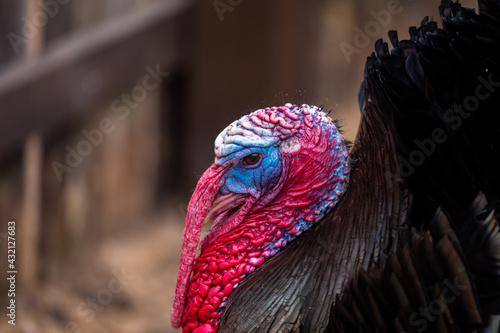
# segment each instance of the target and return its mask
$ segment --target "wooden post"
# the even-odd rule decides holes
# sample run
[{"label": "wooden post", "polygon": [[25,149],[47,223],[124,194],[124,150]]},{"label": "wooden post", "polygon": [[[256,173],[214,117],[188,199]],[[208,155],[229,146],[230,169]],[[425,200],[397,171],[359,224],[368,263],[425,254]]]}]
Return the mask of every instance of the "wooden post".
[{"label": "wooden post", "polygon": [[25,11],[26,1],[20,1],[0,0],[0,34],[3,38],[0,38],[0,65],[4,65],[14,59],[24,55],[25,49],[22,37],[23,35],[23,23],[20,18],[24,15]]},{"label": "wooden post", "polygon": [[24,290],[29,289],[37,285],[38,271],[38,257],[40,240],[41,206],[41,179],[42,157],[42,139],[39,133],[34,132],[27,137],[24,147],[23,166],[23,208],[22,219],[19,224],[19,230],[20,236],[18,240],[20,271],[19,278]]},{"label": "wooden post", "polygon": [[[19,237],[18,241],[20,274],[19,275],[20,283],[23,287],[24,291],[28,291],[36,286],[39,274],[38,269],[40,236],[42,189],[41,174],[42,176],[43,142],[42,137],[39,132],[31,132],[25,140],[23,150],[23,194],[22,217],[19,223]],[[26,47],[26,61],[34,60],[40,54],[43,44],[43,26],[28,40]],[[29,20],[35,16],[41,10],[40,3],[35,0],[28,0],[26,3],[26,16]]]}]

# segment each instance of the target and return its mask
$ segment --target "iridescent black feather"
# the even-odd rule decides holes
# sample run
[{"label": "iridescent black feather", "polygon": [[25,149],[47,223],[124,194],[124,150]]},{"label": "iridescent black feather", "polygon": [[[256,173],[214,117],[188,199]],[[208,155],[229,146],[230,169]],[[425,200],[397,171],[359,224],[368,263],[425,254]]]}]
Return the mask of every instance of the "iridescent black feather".
[{"label": "iridescent black feather", "polygon": [[355,161],[347,193],[331,214],[261,266],[235,289],[222,313],[219,332],[419,332],[496,331],[500,310],[500,91],[500,2],[479,0],[479,14],[450,1],[442,1],[440,8],[443,30],[426,17],[419,28],[410,28],[410,40],[399,40],[395,30],[388,33],[392,49],[380,39],[375,43],[375,52],[366,61],[365,77],[359,97],[360,107],[363,113],[359,133],[349,156]]}]

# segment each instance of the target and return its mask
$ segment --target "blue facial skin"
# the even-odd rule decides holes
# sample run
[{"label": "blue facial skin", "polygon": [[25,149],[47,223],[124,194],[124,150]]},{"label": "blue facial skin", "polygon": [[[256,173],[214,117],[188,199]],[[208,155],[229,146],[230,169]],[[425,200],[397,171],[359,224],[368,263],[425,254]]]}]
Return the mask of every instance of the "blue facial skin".
[{"label": "blue facial skin", "polygon": [[[230,160],[234,162],[228,169],[223,177],[224,184],[219,191],[222,196],[230,192],[234,193],[249,194],[257,198],[263,193],[265,193],[275,185],[281,176],[282,168],[282,163],[281,152],[279,144],[266,147],[251,147],[240,150],[217,160],[216,164],[222,164]],[[260,161],[254,165],[245,165],[243,161],[244,157],[256,153],[261,154]]]}]

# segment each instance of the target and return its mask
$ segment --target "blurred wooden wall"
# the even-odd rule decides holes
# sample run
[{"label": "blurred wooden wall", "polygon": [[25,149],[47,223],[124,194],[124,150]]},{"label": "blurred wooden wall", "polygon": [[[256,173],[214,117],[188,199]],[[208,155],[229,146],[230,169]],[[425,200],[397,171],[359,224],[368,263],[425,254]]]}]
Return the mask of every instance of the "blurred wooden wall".
[{"label": "blurred wooden wall", "polygon": [[[17,1],[1,0],[0,13],[9,15],[4,24],[0,24],[0,36],[5,37],[13,34],[25,39],[15,47],[9,38],[0,38],[0,102],[2,115],[0,141],[0,267],[7,267],[6,225],[11,219],[17,222],[17,262],[20,290],[30,292],[39,282],[57,275],[62,265],[109,235],[143,221],[159,206],[157,185],[160,157],[169,159],[172,152],[160,153],[160,142],[170,139],[170,134],[162,132],[174,112],[169,101],[180,89],[169,84],[177,71],[183,72],[185,40],[181,37],[188,35],[189,2],[181,1],[84,1]],[[79,157],[79,161],[62,173],[55,170],[54,162],[68,167],[68,149],[88,151]],[[36,17],[42,18],[35,30],[28,35],[25,18],[36,23]],[[137,96],[130,106],[124,100],[124,95]],[[102,133],[103,120],[112,130]],[[86,135],[82,132],[94,133],[93,142]],[[146,75],[148,85],[155,88],[144,89]],[[114,113],[119,106],[124,111]],[[1,287],[7,279],[2,278]]]},{"label": "blurred wooden wall", "polygon": [[[235,1],[221,15],[212,2],[159,1],[143,0],[69,1],[65,0],[21,1],[0,0],[0,15],[5,19],[0,25],[0,37],[13,33],[24,37],[24,19],[45,13],[48,18],[26,42],[19,44],[19,52],[14,51],[11,39],[0,38],[0,101],[2,116],[0,123],[0,234],[5,235],[7,221],[16,220],[18,228],[18,245],[17,262],[22,273],[21,289],[27,292],[42,281],[57,276],[64,265],[106,237],[138,225],[163,208],[167,199],[174,197],[177,202],[186,203],[198,177],[212,161],[214,137],[231,121],[256,108],[291,101],[312,103],[316,93],[316,68],[322,1]],[[124,97],[144,85],[144,77],[157,69],[168,74],[156,88],[147,92],[147,97],[128,107],[129,114],[121,120],[113,105],[125,106]],[[71,166],[66,159],[79,149],[92,149]],[[114,128],[108,133],[96,134],[103,121]],[[6,248],[3,237],[0,249],[0,263],[6,263]],[[91,141],[84,133],[95,133],[97,144],[83,144]],[[57,173],[54,165],[70,167],[71,171]]]}]

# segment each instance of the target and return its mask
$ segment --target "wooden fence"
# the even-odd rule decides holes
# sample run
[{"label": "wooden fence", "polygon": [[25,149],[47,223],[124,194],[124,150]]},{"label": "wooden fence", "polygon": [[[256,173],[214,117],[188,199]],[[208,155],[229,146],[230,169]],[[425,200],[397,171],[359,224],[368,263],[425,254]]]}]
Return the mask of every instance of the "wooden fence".
[{"label": "wooden fence", "polygon": [[[162,207],[168,197],[175,196],[178,202],[186,203],[199,174],[211,163],[213,138],[227,123],[256,107],[302,98],[315,94],[316,58],[318,43],[320,1],[276,1],[232,2],[231,10],[219,10],[215,1],[192,2],[184,0],[154,1],[71,1],[67,0],[15,1],[1,0],[0,13],[5,20],[0,28],[0,96],[0,233],[4,242],[7,221],[14,220],[17,224],[17,262],[22,268],[19,282],[24,293],[38,287],[41,281],[55,277],[66,261],[104,237],[124,229]],[[6,263],[6,245],[0,247],[0,263]],[[299,19],[290,25],[290,17]]]}]

